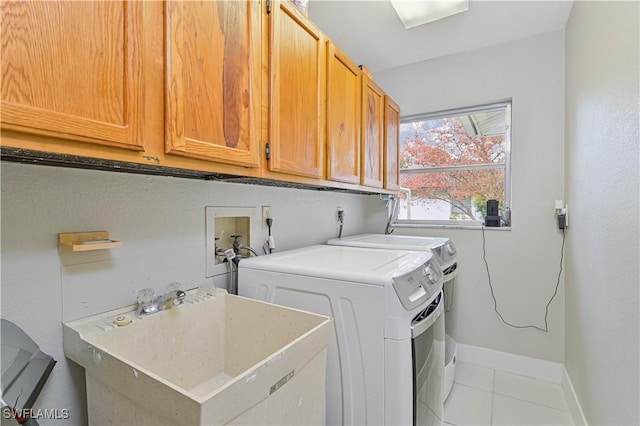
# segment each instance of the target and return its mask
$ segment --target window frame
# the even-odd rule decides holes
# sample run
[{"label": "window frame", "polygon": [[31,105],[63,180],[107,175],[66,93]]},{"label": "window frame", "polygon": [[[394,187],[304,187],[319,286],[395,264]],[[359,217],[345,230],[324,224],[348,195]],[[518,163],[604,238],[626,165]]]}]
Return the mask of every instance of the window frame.
[{"label": "window frame", "polygon": [[[504,168],[505,172],[505,197],[504,208],[508,207],[512,211],[511,154],[512,112],[512,99],[500,101],[468,107],[456,108],[429,113],[409,115],[401,117],[401,124],[418,121],[433,120],[469,114],[505,110],[505,159],[504,166],[496,164],[480,164],[464,166],[454,166],[432,167],[416,169],[399,170],[400,175],[414,173],[433,173],[457,170],[489,169]],[[413,227],[420,228],[425,227],[469,229],[478,229],[485,223],[480,220],[445,220],[431,219],[427,220],[405,219],[398,219],[400,209],[396,208],[391,223],[391,227]],[[511,223],[507,226],[494,227],[486,229],[496,229],[511,230]],[[400,186],[400,192],[411,193],[410,189]]]}]

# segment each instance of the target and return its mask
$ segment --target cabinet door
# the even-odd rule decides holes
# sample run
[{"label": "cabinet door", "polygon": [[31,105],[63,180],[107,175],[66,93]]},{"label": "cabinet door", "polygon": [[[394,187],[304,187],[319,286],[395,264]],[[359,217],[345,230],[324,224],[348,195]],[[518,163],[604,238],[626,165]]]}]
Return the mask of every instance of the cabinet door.
[{"label": "cabinet door", "polygon": [[325,112],[324,100],[325,76],[325,47],[323,35],[309,20],[300,13],[290,1],[274,1],[269,17],[270,73],[271,101],[270,140],[271,152],[268,170],[277,172],[321,179],[324,175],[324,134]]},{"label": "cabinet door", "polygon": [[261,9],[257,1],[167,1],[165,17],[166,47],[166,151],[170,153],[244,166],[259,167],[260,121]]},{"label": "cabinet door", "polygon": [[399,190],[399,148],[400,126],[400,108],[389,96],[385,96],[385,148],[384,171],[384,188],[391,190]]},{"label": "cabinet door", "polygon": [[143,150],[143,118],[144,86],[142,40],[144,3],[136,1],[2,1],[0,7],[1,12],[2,72],[1,92],[2,128],[35,134],[47,135],[138,150]]},{"label": "cabinet door", "polygon": [[369,78],[363,75],[362,118],[362,169],[361,184],[367,186],[379,188],[383,187],[384,114],[384,92]]},{"label": "cabinet door", "polygon": [[361,80],[362,72],[353,61],[331,42],[327,42],[328,48],[327,61],[327,179],[337,181],[358,184],[360,183],[360,152],[361,102],[362,84]]}]

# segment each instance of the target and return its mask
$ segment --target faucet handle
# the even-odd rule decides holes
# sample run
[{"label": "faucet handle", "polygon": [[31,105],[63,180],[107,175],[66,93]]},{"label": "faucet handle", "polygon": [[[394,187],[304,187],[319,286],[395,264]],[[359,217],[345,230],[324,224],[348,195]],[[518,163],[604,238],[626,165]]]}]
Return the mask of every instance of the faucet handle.
[{"label": "faucet handle", "polygon": [[145,288],[140,290],[139,290],[137,294],[137,302],[141,305],[147,305],[151,303],[152,303],[155,298],[155,290],[151,288]]},{"label": "faucet handle", "polygon": [[136,310],[136,314],[145,314],[152,313],[157,311],[157,305],[154,304],[155,298],[155,293],[154,289],[150,288],[144,288],[146,289],[139,290],[137,294],[137,298],[138,306]]},{"label": "faucet handle", "polygon": [[173,282],[168,285],[165,295],[165,298],[169,298],[172,302],[174,306],[181,304],[185,300],[186,296],[186,292],[182,290],[182,285],[178,282]]}]

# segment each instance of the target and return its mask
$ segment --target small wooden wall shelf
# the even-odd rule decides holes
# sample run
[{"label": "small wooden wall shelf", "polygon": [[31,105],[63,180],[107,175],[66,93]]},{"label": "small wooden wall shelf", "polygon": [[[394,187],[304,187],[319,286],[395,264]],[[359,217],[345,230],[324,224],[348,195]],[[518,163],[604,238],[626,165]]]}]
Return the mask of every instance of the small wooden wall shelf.
[{"label": "small wooden wall shelf", "polygon": [[62,233],[59,234],[59,248],[75,252],[107,249],[119,247],[123,245],[123,242],[111,240],[107,231],[94,231],[92,232]]}]

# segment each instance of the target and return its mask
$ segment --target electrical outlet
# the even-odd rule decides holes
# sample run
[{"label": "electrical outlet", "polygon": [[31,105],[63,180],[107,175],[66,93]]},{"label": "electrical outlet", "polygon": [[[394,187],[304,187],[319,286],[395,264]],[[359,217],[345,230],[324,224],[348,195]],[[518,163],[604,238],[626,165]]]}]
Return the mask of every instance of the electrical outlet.
[{"label": "electrical outlet", "polygon": [[273,219],[272,212],[272,207],[270,206],[262,206],[262,222],[263,228],[267,228],[268,227],[267,223],[267,219]]},{"label": "electrical outlet", "polygon": [[568,227],[568,204],[564,204],[562,200],[555,200],[555,213],[557,217],[558,221],[558,229],[563,230]]},{"label": "electrical outlet", "polygon": [[343,208],[339,206],[337,208],[337,218],[338,222],[342,222],[344,221],[344,217],[345,213]]}]

